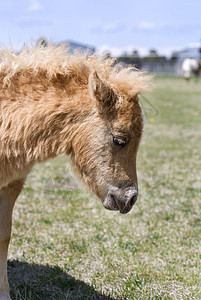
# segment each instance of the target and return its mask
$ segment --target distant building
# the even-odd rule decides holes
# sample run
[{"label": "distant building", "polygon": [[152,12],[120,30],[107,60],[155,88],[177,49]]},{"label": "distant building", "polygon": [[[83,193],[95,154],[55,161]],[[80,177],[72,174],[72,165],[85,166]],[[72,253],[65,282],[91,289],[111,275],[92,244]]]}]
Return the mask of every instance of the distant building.
[{"label": "distant building", "polygon": [[88,52],[89,55],[91,55],[95,53],[96,49],[95,47],[89,45],[83,44],[77,42],[71,41],[65,41],[57,43],[58,46],[62,44],[64,44],[69,50],[67,51],[71,54],[73,54],[75,50],[79,50],[82,53]]},{"label": "distant building", "polygon": [[177,58],[179,60],[183,60],[187,58],[201,58],[201,44],[197,43],[193,43],[195,44],[190,44],[189,46],[182,50],[174,52],[172,55],[173,56]]}]

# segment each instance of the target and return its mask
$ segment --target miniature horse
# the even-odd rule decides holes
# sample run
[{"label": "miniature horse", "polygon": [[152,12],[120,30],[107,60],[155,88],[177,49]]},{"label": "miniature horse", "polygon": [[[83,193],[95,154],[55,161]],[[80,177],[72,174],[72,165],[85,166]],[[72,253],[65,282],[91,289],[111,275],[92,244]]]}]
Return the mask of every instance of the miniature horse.
[{"label": "miniature horse", "polygon": [[189,81],[191,76],[191,75],[195,75],[197,79],[200,74],[201,68],[201,61],[198,59],[188,58],[184,60],[182,64],[182,69],[184,77],[187,80],[185,81]]},{"label": "miniature horse", "polygon": [[137,200],[138,192],[136,169],[136,158],[143,128],[143,120],[140,106],[138,100],[138,94],[143,92],[147,85],[147,77],[140,72],[134,71],[130,68],[119,70],[111,59],[104,59],[95,55],[91,56],[77,54],[69,56],[64,46],[56,47],[51,45],[46,48],[38,47],[26,47],[19,55],[4,49],[0,55],[0,300],[10,299],[7,275],[7,254],[11,232],[12,212],[15,202],[22,189],[26,177],[34,164],[53,158],[61,154],[71,155],[73,165],[84,181],[101,200],[106,209],[120,211],[120,213],[128,213]]}]

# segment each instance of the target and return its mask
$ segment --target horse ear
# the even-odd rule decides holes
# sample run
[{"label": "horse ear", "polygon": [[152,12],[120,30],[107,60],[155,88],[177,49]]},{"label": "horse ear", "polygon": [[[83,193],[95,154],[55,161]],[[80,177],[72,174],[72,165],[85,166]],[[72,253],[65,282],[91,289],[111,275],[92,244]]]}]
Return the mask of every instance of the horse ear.
[{"label": "horse ear", "polygon": [[115,94],[112,89],[102,82],[98,75],[96,71],[95,71],[89,75],[89,89],[93,97],[95,97],[99,111],[102,112],[106,111],[104,110],[107,109],[112,109],[115,103],[116,99]]}]

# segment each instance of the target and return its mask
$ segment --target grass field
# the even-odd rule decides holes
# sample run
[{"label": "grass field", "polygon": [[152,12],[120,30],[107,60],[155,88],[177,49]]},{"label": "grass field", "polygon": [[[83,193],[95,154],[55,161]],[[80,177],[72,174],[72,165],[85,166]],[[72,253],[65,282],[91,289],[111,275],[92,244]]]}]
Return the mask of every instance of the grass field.
[{"label": "grass field", "polygon": [[99,200],[89,192],[79,189],[68,170],[69,158],[61,157],[36,166],[28,178],[24,190],[15,205],[12,237],[9,255],[9,265],[8,270],[12,299],[120,299],[201,299],[201,82],[185,84],[182,79],[157,78],[153,81],[155,88],[145,96],[158,111],[158,115],[154,115],[154,110],[143,98],[141,101],[146,115],[144,133],[138,156],[139,199],[131,212],[125,215],[105,210]]}]

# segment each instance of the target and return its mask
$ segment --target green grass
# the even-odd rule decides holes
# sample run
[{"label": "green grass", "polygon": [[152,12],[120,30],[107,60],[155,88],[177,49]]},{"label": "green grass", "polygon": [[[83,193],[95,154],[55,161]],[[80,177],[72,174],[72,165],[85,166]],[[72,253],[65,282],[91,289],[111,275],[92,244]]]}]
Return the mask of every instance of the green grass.
[{"label": "green grass", "polygon": [[154,91],[145,96],[159,112],[156,117],[152,108],[142,99],[146,114],[144,134],[138,156],[139,199],[131,212],[125,215],[105,210],[99,200],[89,192],[81,190],[69,173],[69,159],[62,156],[35,167],[27,180],[26,185],[15,206],[12,237],[9,255],[9,277],[12,299],[151,299],[201,299],[201,151],[201,82],[185,84],[182,79],[170,78],[154,78]]}]

